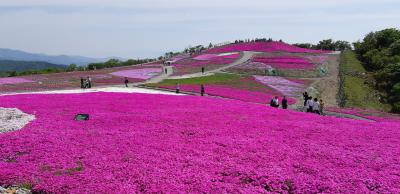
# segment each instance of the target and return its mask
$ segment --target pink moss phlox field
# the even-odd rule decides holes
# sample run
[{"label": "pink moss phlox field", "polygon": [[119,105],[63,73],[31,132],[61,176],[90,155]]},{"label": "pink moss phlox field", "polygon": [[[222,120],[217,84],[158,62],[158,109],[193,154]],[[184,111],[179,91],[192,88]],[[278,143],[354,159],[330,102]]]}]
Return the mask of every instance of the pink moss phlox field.
[{"label": "pink moss phlox field", "polygon": [[303,92],[304,88],[304,85],[299,82],[301,81],[291,81],[291,80],[276,76],[253,76],[257,81],[265,85],[278,91],[284,95],[291,96],[295,96]]},{"label": "pink moss phlox field", "polygon": [[[205,93],[208,95],[222,97],[226,98],[239,100],[247,102],[252,102],[257,103],[268,104],[273,97],[275,97],[275,95],[270,93],[249,91],[225,86],[217,85],[205,85]],[[198,85],[180,85],[180,89],[183,91],[198,93],[200,93],[200,86]],[[291,98],[287,98],[290,105],[295,103],[296,101],[295,99]],[[175,89],[175,86],[163,86],[160,88]],[[281,100],[282,97],[279,96],[277,97]]]},{"label": "pink moss phlox field", "polygon": [[222,57],[214,57],[216,58],[212,58],[209,60],[199,60],[187,59],[181,60],[173,64],[173,66],[178,67],[197,67],[213,65],[226,65],[231,63],[235,61],[235,59]]},{"label": "pink moss phlox field", "polygon": [[155,76],[160,73],[161,73],[161,68],[145,68],[143,69],[136,69],[119,71],[111,73],[111,75],[123,77],[133,78],[138,79],[143,79],[143,80],[151,78]]},{"label": "pink moss phlox field", "polygon": [[216,54],[203,54],[201,55],[198,56],[192,58],[194,59],[197,60],[208,60],[218,57],[218,55]]},{"label": "pink moss phlox field", "polygon": [[197,60],[203,61],[212,60],[214,59],[215,60],[219,58],[220,59],[236,59],[240,57],[240,54],[238,53],[221,53],[219,54],[201,54],[192,58],[192,59]]},{"label": "pink moss phlox field", "polygon": [[248,51],[267,52],[282,52],[303,53],[325,53],[328,51],[314,50],[301,48],[294,46],[281,42],[249,42],[247,43],[242,43],[230,44],[223,46],[210,49],[205,52],[208,53],[218,53],[237,52]]},{"label": "pink moss phlox field", "polygon": [[397,114],[393,114],[376,110],[367,109],[351,108],[342,108],[328,107],[327,110],[332,112],[348,114],[357,116],[365,118],[376,121],[378,121],[383,122],[381,121],[390,122],[400,122],[400,116]]},{"label": "pink moss phlox field", "polygon": [[[400,193],[400,164],[399,160],[400,148],[400,124],[395,122],[369,122],[320,116],[272,108],[262,105],[230,100],[189,96],[175,96],[111,93],[88,93],[67,95],[21,95],[0,97],[0,107],[16,107],[27,113],[35,115],[37,119],[21,130],[0,135],[0,185],[33,184],[33,191],[47,193],[268,193]],[[72,120],[76,113],[89,113],[92,119],[85,122],[77,122]]]},{"label": "pink moss phlox field", "polygon": [[179,55],[174,56],[170,59],[166,61],[168,61],[174,63],[180,60],[185,59],[190,57],[190,55],[186,54],[181,54]]},{"label": "pink moss phlox field", "polygon": [[281,56],[277,57],[253,57],[252,62],[262,63],[277,69],[306,69],[306,70],[315,68],[315,65],[309,61],[305,59],[300,57],[288,56]]},{"label": "pink moss phlox field", "polygon": [[8,78],[0,78],[0,85],[7,84],[13,84],[28,83],[34,82],[34,81],[24,78],[10,77]]}]

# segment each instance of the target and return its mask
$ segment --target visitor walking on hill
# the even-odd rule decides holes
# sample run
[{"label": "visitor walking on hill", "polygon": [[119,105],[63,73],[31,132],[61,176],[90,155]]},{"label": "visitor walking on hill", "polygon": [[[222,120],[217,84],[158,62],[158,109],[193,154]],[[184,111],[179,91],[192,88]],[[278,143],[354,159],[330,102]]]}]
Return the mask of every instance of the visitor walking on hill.
[{"label": "visitor walking on hill", "polygon": [[314,113],[319,114],[320,114],[320,105],[317,98],[314,98],[313,108],[312,106],[312,108]]},{"label": "visitor walking on hill", "polygon": [[125,77],[125,81],[124,82],[126,87],[128,87],[128,85],[129,81],[127,77]]},{"label": "visitor walking on hill", "polygon": [[310,96],[306,102],[307,113],[308,112],[313,112],[313,108],[314,102],[311,96]]},{"label": "visitor walking on hill", "polygon": [[275,96],[272,100],[271,98],[270,106],[275,108],[279,108],[279,100],[277,96]]},{"label": "visitor walking on hill", "polygon": [[88,84],[88,88],[91,88],[92,86],[92,81],[90,77],[88,75],[87,80]]},{"label": "visitor walking on hill", "polygon": [[202,72],[203,75],[205,72],[205,68],[203,66],[201,70]]},{"label": "visitor walking on hill", "polygon": [[82,89],[85,88],[84,84],[84,80],[82,76],[80,79],[81,80],[80,84],[81,82],[81,87]]},{"label": "visitor walking on hill", "polygon": [[304,102],[304,106],[308,105],[307,104],[307,102],[309,98],[309,96],[307,92],[304,92],[303,95]]},{"label": "visitor walking on hill", "polygon": [[87,79],[85,79],[84,82],[84,87],[85,89],[89,88],[89,84]]},{"label": "visitor walking on hill", "polygon": [[203,84],[201,84],[201,96],[204,96],[205,90],[205,88]]},{"label": "visitor walking on hill", "polygon": [[168,72],[168,69],[166,67],[165,69],[165,74],[169,73]]},{"label": "visitor walking on hill", "polygon": [[180,92],[180,85],[181,84],[177,83],[176,88],[176,93],[179,94]]},{"label": "visitor walking on hill", "polygon": [[320,98],[319,105],[320,107],[319,108],[320,114],[323,115],[324,115],[324,110],[325,104],[323,100],[321,99]]},{"label": "visitor walking on hill", "polygon": [[282,104],[282,108],[285,109],[289,108],[288,107],[288,99],[287,101],[286,96],[283,96]]}]

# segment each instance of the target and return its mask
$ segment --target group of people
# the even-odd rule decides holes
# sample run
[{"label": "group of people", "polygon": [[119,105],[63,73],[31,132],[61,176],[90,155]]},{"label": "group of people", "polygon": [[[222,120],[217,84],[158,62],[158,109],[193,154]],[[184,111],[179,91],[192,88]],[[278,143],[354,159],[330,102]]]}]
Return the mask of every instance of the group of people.
[{"label": "group of people", "polygon": [[[270,104],[271,107],[278,108],[280,107],[278,96],[275,96],[275,97],[271,99]],[[287,109],[288,107],[288,101],[286,97],[287,96],[283,96],[282,103],[282,109]]]},{"label": "group of people", "polygon": [[[321,115],[324,115],[324,108],[325,104],[322,99],[318,100],[318,98],[314,98],[311,96],[306,92],[304,94],[303,92],[304,101],[304,105],[306,112],[313,113]],[[278,108],[280,107],[279,99],[278,96],[275,96],[275,97],[271,99],[270,104],[271,107]],[[288,107],[288,101],[286,97],[287,96],[283,96],[282,103],[282,109],[287,109]]]},{"label": "group of people", "polygon": [[319,114],[320,115],[324,115],[324,108],[325,104],[322,99],[318,100],[318,98],[314,98],[311,96],[306,92],[304,94],[303,92],[304,105],[306,112]]},{"label": "group of people", "polygon": [[92,86],[92,81],[90,77],[88,76],[85,80],[82,76],[81,79],[81,88],[91,88]]}]

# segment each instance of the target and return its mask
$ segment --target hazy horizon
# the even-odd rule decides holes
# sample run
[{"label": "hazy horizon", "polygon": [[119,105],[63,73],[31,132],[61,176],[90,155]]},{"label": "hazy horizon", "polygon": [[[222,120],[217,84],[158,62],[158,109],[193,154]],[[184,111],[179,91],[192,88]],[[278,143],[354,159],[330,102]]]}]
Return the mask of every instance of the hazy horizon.
[{"label": "hazy horizon", "polygon": [[250,2],[242,0],[232,1],[223,0],[215,1],[172,0],[168,1],[158,0],[115,0],[111,2],[104,0],[61,0],[57,1],[45,0],[1,0],[0,5],[0,25],[4,27],[1,32],[0,48],[7,48],[52,55],[76,55],[101,58],[113,56],[127,58],[135,58],[156,57],[168,51],[179,51],[190,45],[216,43],[241,39],[263,37],[283,40],[289,43],[302,43],[306,42],[315,43],[323,39],[345,40],[351,42],[361,39],[368,32],[389,28],[399,27],[400,15],[398,11],[400,2],[392,0],[354,0],[330,2],[323,2],[315,0],[298,1],[290,0],[275,1],[255,0]]}]

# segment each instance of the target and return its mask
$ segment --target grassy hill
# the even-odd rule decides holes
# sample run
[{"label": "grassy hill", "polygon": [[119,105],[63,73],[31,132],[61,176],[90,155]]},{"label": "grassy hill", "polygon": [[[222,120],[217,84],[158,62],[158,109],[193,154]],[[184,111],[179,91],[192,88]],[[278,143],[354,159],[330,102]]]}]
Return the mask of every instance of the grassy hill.
[{"label": "grassy hill", "polygon": [[372,86],[372,82],[373,80],[371,76],[369,76],[367,72],[358,59],[353,51],[344,51],[341,57],[341,63],[340,68],[342,85],[341,86],[341,96],[340,94],[341,101],[341,105],[345,107],[352,107],[372,109],[379,110],[385,110],[387,111],[390,107],[387,105],[380,103],[379,98],[379,94]]}]

